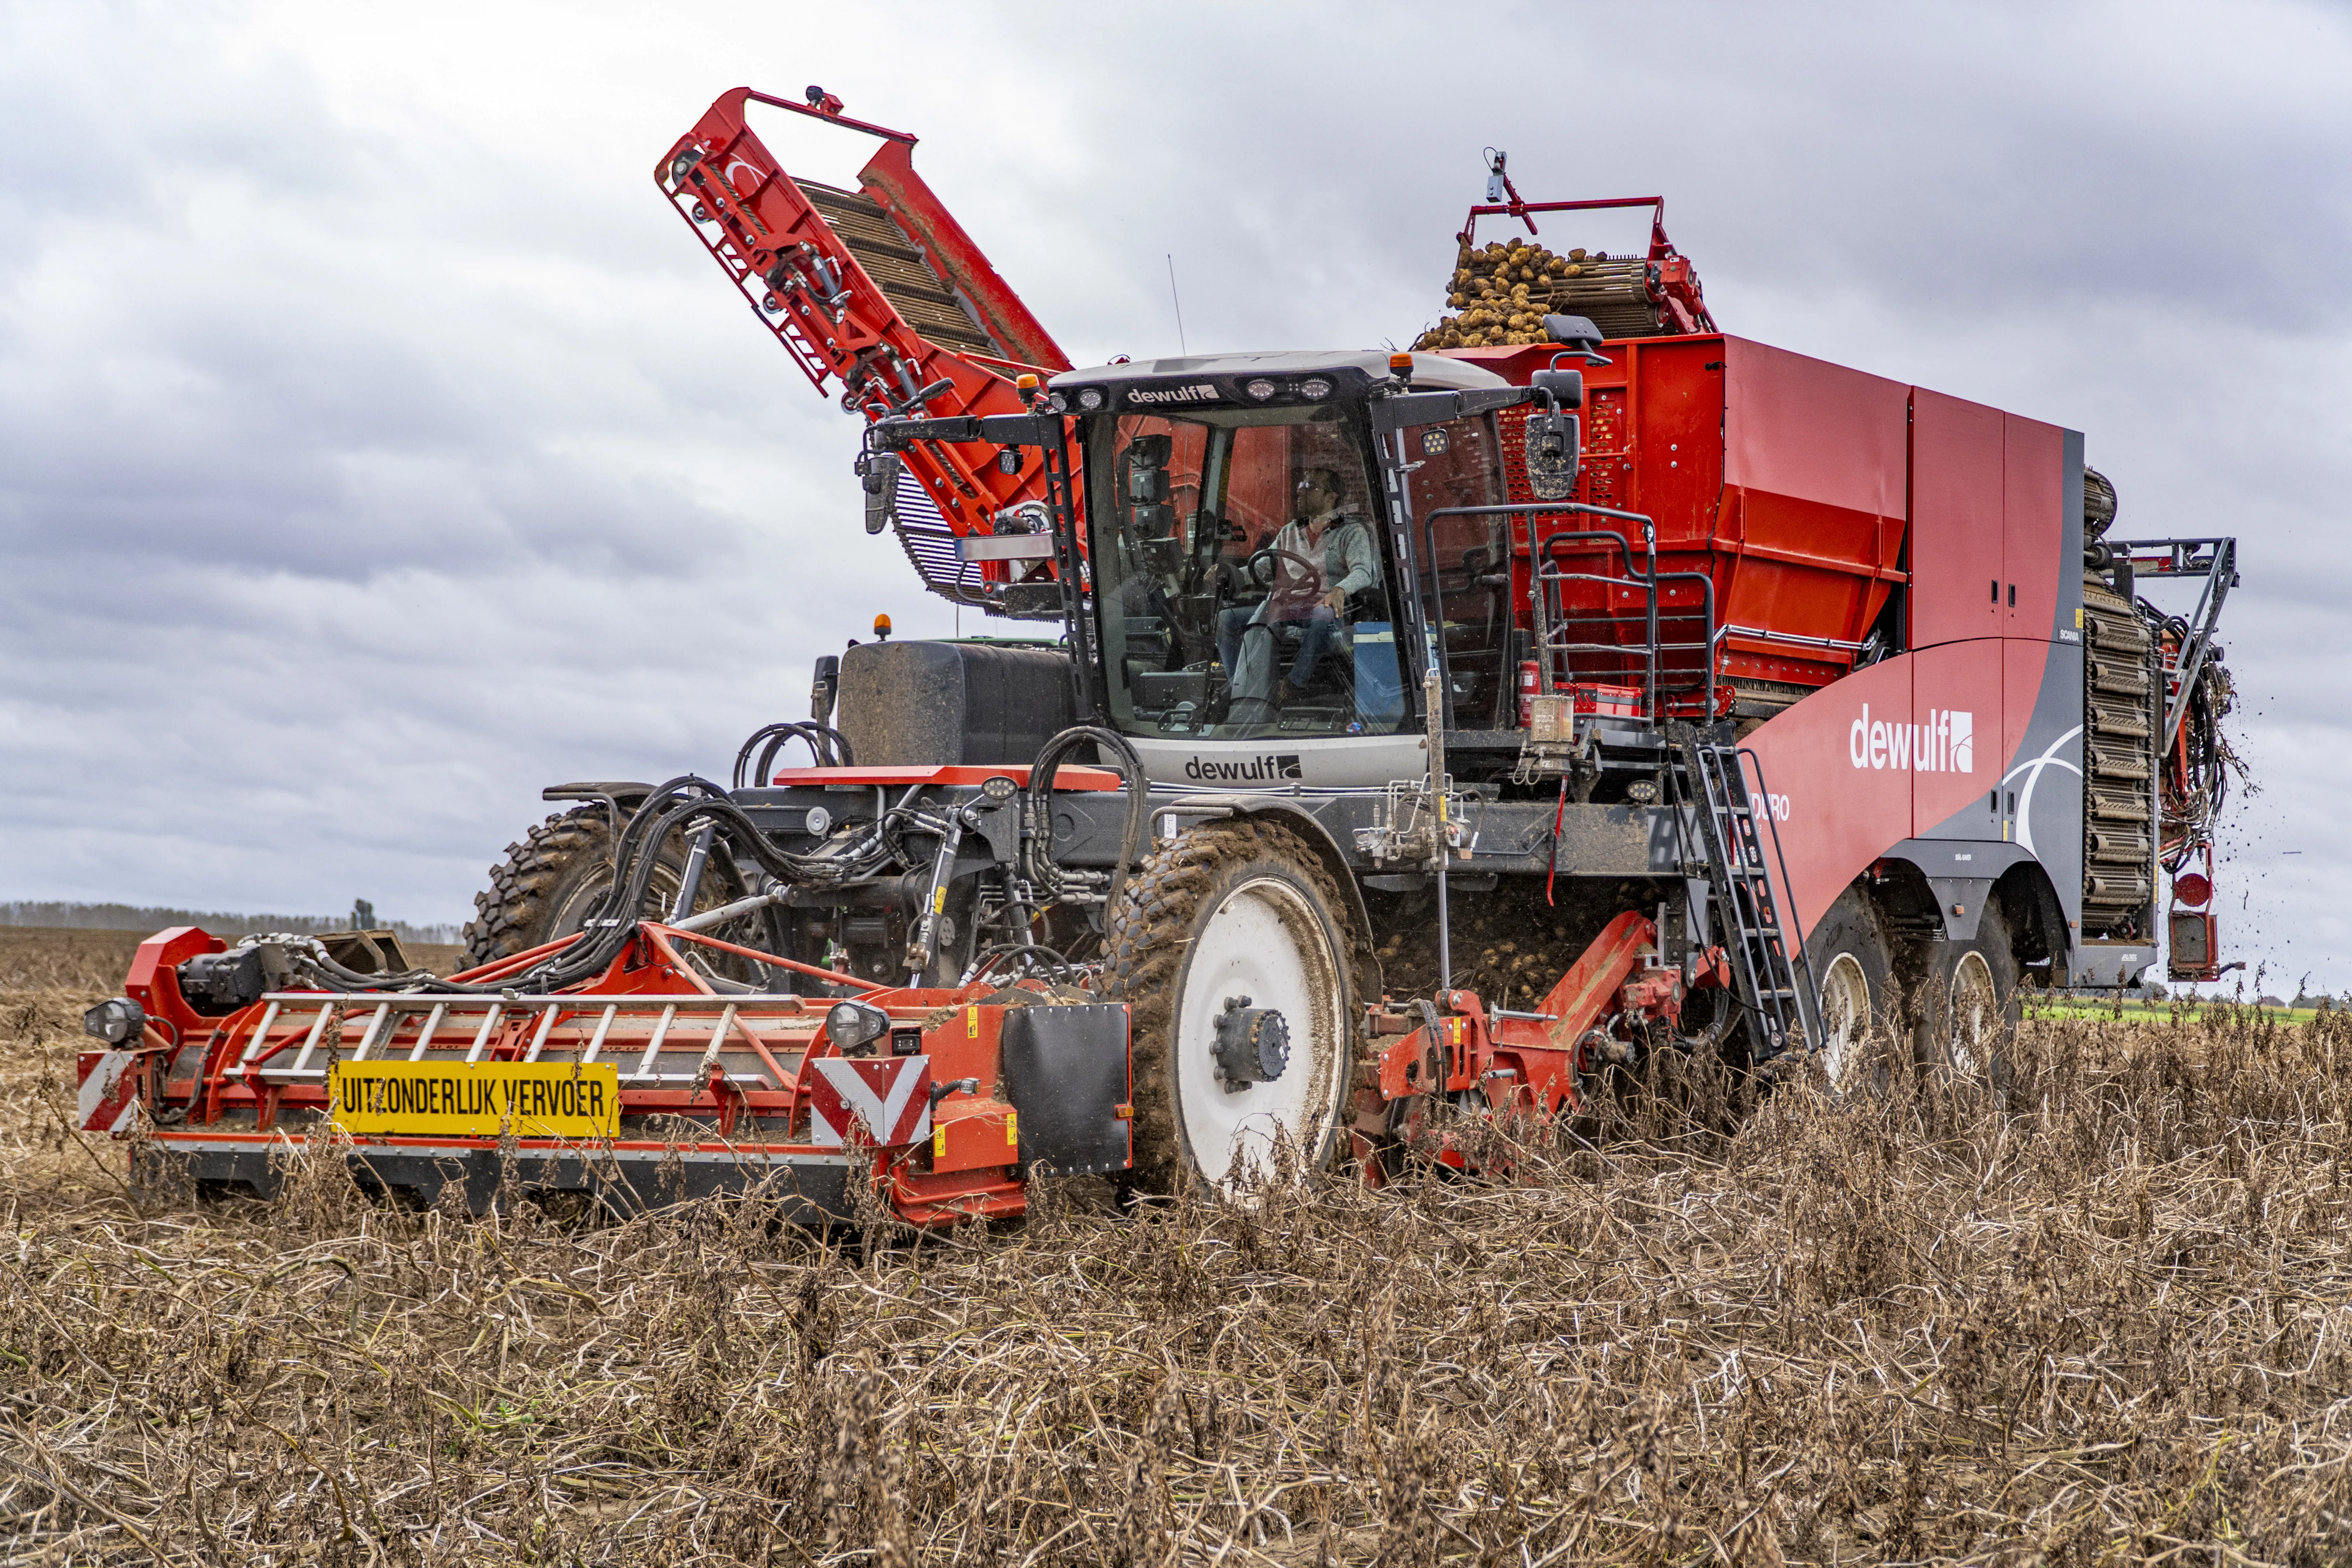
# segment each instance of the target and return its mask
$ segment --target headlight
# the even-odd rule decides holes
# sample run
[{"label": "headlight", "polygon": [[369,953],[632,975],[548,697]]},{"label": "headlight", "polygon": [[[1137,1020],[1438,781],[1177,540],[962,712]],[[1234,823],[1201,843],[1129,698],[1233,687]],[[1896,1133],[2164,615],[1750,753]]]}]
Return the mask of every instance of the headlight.
[{"label": "headlight", "polygon": [[890,1025],[888,1014],[872,1005],[852,1000],[845,1000],[835,1005],[826,1015],[825,1034],[844,1055],[861,1054],[876,1041],[887,1034]]},{"label": "headlight", "polygon": [[1319,401],[1328,397],[1333,390],[1333,384],[1328,379],[1321,377],[1311,377],[1299,384],[1298,392],[1305,398],[1314,401]]},{"label": "headlight", "polygon": [[140,1004],[127,997],[116,997],[101,1003],[87,1011],[84,1017],[84,1027],[87,1034],[111,1046],[121,1047],[137,1041],[143,1032],[147,1019]]},{"label": "headlight", "polygon": [[1244,389],[1248,396],[1256,401],[1266,401],[1274,396],[1277,389],[1276,382],[1265,378],[1256,378],[1246,383]]},{"label": "headlight", "polygon": [[1105,405],[1105,394],[1099,387],[1088,387],[1081,390],[1078,395],[1078,405],[1082,411],[1089,413],[1099,411]]},{"label": "headlight", "polygon": [[1055,414],[1066,414],[1068,410],[1068,401],[1064,395],[1058,392],[1055,392],[1048,395],[1047,402],[1050,408]]}]

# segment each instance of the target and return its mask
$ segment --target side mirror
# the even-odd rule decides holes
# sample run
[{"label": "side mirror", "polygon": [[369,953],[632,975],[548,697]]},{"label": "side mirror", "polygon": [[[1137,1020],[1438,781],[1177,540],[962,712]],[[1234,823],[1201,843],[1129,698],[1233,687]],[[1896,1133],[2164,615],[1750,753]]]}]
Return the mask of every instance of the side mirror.
[{"label": "side mirror", "polygon": [[1584,399],[1584,384],[1580,371],[1573,370],[1547,369],[1534,373],[1529,384],[1538,392],[1549,394],[1562,408],[1580,409]]},{"label": "side mirror", "polygon": [[869,534],[879,534],[895,520],[897,486],[902,465],[901,458],[896,452],[875,452],[859,458],[857,468],[866,495],[865,531]]},{"label": "side mirror", "polygon": [[1526,423],[1526,460],[1530,489],[1538,501],[1559,501],[1569,500],[1576,483],[1580,458],[1580,426],[1578,416],[1570,413],[1531,412]]},{"label": "side mirror", "polygon": [[1590,318],[1560,314],[1549,314],[1543,322],[1547,337],[1570,352],[1580,353],[1588,363],[1611,363],[1597,351],[1603,341],[1603,334]]},{"label": "side mirror", "polygon": [[819,724],[830,725],[838,688],[840,660],[838,656],[826,655],[816,658],[813,681],[810,706],[811,718]]},{"label": "side mirror", "polygon": [[1603,340],[1603,335],[1591,318],[1556,313],[1544,316],[1543,326],[1549,341],[1575,349],[1597,349]]}]

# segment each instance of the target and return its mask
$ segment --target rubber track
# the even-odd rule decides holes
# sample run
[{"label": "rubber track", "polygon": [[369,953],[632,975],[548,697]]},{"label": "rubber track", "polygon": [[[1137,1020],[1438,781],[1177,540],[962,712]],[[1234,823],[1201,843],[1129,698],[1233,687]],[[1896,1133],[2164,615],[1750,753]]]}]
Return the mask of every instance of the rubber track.
[{"label": "rubber track", "polygon": [[1318,857],[1295,835],[1271,823],[1245,820],[1209,824],[1189,830],[1147,858],[1129,883],[1108,939],[1104,973],[1106,996],[1129,1005],[1131,1021],[1135,1177],[1147,1192],[1174,1192],[1183,1171],[1172,1074],[1171,1000],[1203,892],[1222,870],[1256,858],[1278,858],[1300,873],[1323,902],[1341,945],[1340,962],[1349,973],[1350,993],[1342,1026],[1350,1061],[1349,1089],[1338,1111],[1335,1147],[1344,1151],[1357,1089],[1378,1081],[1378,1060],[1358,1041],[1366,967],[1344,899]]},{"label": "rubber track", "polygon": [[583,855],[608,856],[611,842],[607,814],[600,805],[559,811],[528,831],[524,839],[508,846],[506,858],[489,870],[490,886],[475,896],[477,916],[464,927],[465,966],[472,967],[523,951],[546,940],[540,932],[548,915],[544,899]]}]

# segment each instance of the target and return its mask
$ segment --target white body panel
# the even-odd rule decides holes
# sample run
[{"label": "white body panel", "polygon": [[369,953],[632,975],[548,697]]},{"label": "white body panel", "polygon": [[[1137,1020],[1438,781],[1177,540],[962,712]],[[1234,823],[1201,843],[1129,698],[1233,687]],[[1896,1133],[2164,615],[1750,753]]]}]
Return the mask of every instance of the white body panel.
[{"label": "white body panel", "polygon": [[1176,789],[1279,793],[1294,788],[1381,788],[1391,781],[1424,778],[1428,768],[1423,736],[1410,734],[1381,736],[1341,736],[1308,739],[1272,736],[1243,741],[1129,736],[1154,785]]}]

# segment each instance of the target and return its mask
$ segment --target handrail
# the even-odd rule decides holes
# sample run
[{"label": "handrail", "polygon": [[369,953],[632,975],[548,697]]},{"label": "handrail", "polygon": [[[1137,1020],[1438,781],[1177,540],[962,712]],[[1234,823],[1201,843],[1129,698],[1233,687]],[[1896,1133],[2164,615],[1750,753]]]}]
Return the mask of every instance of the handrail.
[{"label": "handrail", "polygon": [[1628,581],[1640,580],[1633,562],[1630,542],[1622,534],[1603,530],[1559,530],[1544,536],[1539,545],[1530,549],[1531,564],[1539,556],[1547,564],[1556,552],[1556,547],[1564,541],[1612,542],[1618,545],[1623,557]]},{"label": "handrail", "polygon": [[[1421,519],[1421,541],[1433,602],[1442,600],[1443,589],[1433,532],[1440,519],[1568,513],[1638,523],[1643,529],[1647,565],[1636,570],[1630,540],[1621,532],[1606,530],[1556,530],[1536,540],[1531,528],[1529,592],[1535,614],[1539,686],[1547,696],[1553,690],[1551,653],[1573,651],[1615,652],[1643,658],[1645,718],[1655,723],[1659,718],[1659,694],[1663,686],[1661,655],[1672,651],[1701,651],[1705,715],[1712,718],[1716,703],[1716,607],[1712,575],[1700,571],[1658,572],[1655,521],[1645,514],[1577,502],[1529,502],[1434,509]],[[1642,644],[1570,645],[1554,642],[1545,584],[1581,580],[1644,589],[1644,640]],[[1627,573],[1622,578],[1559,571],[1553,561],[1561,544],[1614,545]],[[1685,612],[1682,606],[1661,607],[1661,586],[1673,581],[1700,584],[1701,602]],[[1686,620],[1694,611],[1706,628],[1700,642],[1661,640],[1661,619]],[[1442,634],[1434,638],[1445,702],[1452,701],[1451,658]],[[1558,617],[1559,624],[1618,617],[1569,615],[1564,603]],[[1509,685],[1508,648],[1499,647],[1504,685]]]},{"label": "handrail", "polygon": [[827,95],[815,103],[796,101],[748,88],[739,89],[747,100],[852,130],[898,142],[910,147],[917,143],[918,138],[912,134],[847,117],[840,112],[839,101]]},{"label": "handrail", "polygon": [[[1482,517],[1562,513],[1611,518],[1642,524],[1649,560],[1647,574],[1640,580],[1648,587],[1648,642],[1656,642],[1656,527],[1654,519],[1644,514],[1571,501],[1537,501],[1435,509],[1423,517],[1423,542],[1433,600],[1442,598],[1443,589],[1437,574],[1434,528],[1439,519],[1461,516]],[[1450,709],[1452,700],[1451,661],[1441,634],[1433,638],[1441,679],[1441,699]],[[1656,667],[1654,654],[1650,655],[1645,687],[1646,717],[1655,722]],[[1507,644],[1498,648],[1498,679],[1507,689],[1509,684],[1509,651]],[[1537,584],[1536,557],[1530,549],[1530,594],[1540,617],[1541,597]],[[1624,551],[1631,577],[1631,544],[1620,533],[1594,532],[1592,537],[1614,539]],[[1549,660],[1539,660],[1539,680],[1546,694],[1550,691]],[[1563,531],[1546,540],[1546,553],[1552,540],[1571,536]],[[1543,627],[1538,618],[1538,636],[1543,637]]]},{"label": "handrail", "polygon": [[[1433,529],[1440,519],[1458,517],[1522,516],[1538,512],[1592,514],[1641,521],[1654,538],[1654,524],[1645,516],[1568,501],[1546,502],[1538,501],[1433,509],[1422,517],[1422,540],[1433,605],[1442,616],[1436,634],[1432,637],[1440,675],[1440,697],[1448,710],[1444,718],[1452,722],[1453,687],[1450,654],[1444,645],[1442,622],[1443,584],[1438,574]],[[1499,639],[1496,650],[1498,695],[1511,687],[1509,639]],[[1626,548],[1630,572],[1630,547],[1621,535],[1610,534]]]},{"label": "handrail", "polygon": [[1870,645],[1866,643],[1726,624],[1717,630],[1714,639],[1717,643],[1735,636],[1756,640],[1771,641],[1850,652],[1859,652]]},{"label": "handrail", "polygon": [[[1714,627],[1714,581],[1708,573],[1694,571],[1658,573],[1653,577],[1619,577],[1562,571],[1546,563],[1536,565],[1530,588],[1540,594],[1542,584],[1578,582],[1620,586],[1656,586],[1651,594],[1647,618],[1648,643],[1583,644],[1559,641],[1550,635],[1550,626],[1586,622],[1621,623],[1621,617],[1604,614],[1570,614],[1563,604],[1556,616],[1545,605],[1545,631],[1538,647],[1547,653],[1591,652],[1626,655],[1643,654],[1653,673],[1652,718],[1655,717],[1655,692],[1673,689],[1659,657],[1674,651],[1701,652],[1705,713],[1711,716],[1715,707],[1715,647],[1721,638],[1709,629],[1697,641],[1663,640],[1657,630],[1665,622],[1697,618],[1705,628]],[[1663,603],[1663,585],[1684,581],[1699,584],[1701,599],[1696,605],[1667,605]],[[1622,542],[1621,536],[1602,533],[1584,536]],[[1558,533],[1545,540],[1547,547],[1570,534]],[[1549,677],[1549,658],[1545,659],[1542,671]]]}]

